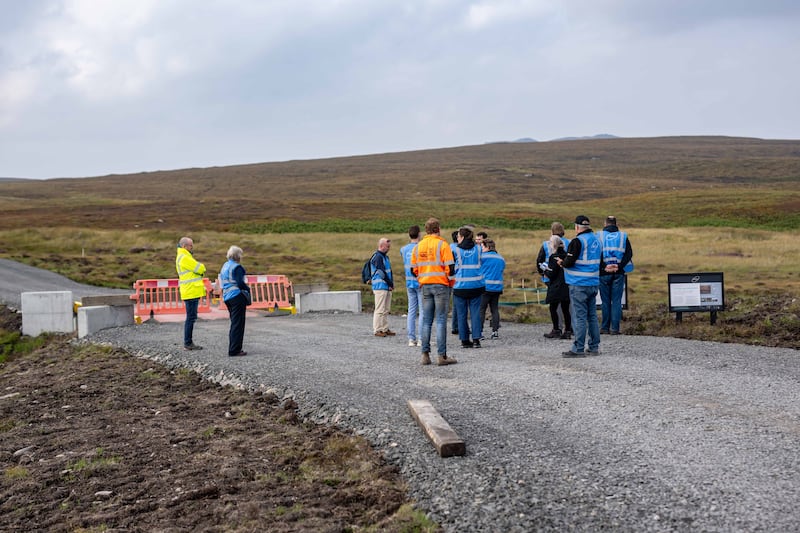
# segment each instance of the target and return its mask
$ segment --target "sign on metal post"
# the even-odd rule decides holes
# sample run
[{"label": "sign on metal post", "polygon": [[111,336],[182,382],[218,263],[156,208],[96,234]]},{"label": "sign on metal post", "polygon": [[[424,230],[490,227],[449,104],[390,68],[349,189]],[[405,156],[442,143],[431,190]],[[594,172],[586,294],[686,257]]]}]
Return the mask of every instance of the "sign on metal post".
[{"label": "sign on metal post", "polygon": [[711,325],[716,324],[717,312],[725,310],[724,291],[724,276],[722,272],[713,272],[709,273],[668,274],[669,300],[669,313],[676,312],[676,322],[682,321],[682,312],[711,312]]}]

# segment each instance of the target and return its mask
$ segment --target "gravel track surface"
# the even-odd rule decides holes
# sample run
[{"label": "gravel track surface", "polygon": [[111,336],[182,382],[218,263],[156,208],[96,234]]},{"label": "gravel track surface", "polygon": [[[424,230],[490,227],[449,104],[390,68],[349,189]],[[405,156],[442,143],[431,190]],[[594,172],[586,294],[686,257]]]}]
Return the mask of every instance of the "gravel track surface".
[{"label": "gravel track surface", "polygon": [[[404,317],[389,317],[397,337],[377,338],[371,334],[371,313],[248,317],[245,343],[248,357],[227,358],[227,320],[199,320],[194,341],[207,349],[190,352],[182,350],[182,322],[146,324],[97,332],[89,340],[107,342],[168,366],[192,368],[211,380],[256,391],[270,390],[299,401],[301,416],[319,423],[333,423],[363,435],[402,471],[418,504],[448,531],[618,530],[622,531],[800,531],[800,361],[797,350],[637,336],[603,336],[600,356],[562,360],[560,354],[571,342],[542,338],[550,327],[503,323],[500,340],[486,340],[482,349],[461,349],[456,336],[448,335],[449,353],[460,361],[448,367],[421,366],[419,349],[407,347]],[[92,288],[39,269],[0,259],[0,301],[18,307],[20,291],[73,290],[76,299],[90,294],[127,293],[131,291]],[[407,410],[408,399],[429,399],[466,443],[467,456],[441,459]]]},{"label": "gravel track surface", "polygon": [[[301,416],[319,423],[335,423],[365,436],[401,470],[417,503],[448,531],[614,530],[619,531],[800,531],[800,460],[800,361],[796,350],[637,336],[603,336],[600,356],[571,360],[559,356],[572,342],[542,338],[550,327],[503,323],[500,340],[486,340],[482,349],[461,349],[456,336],[448,335],[448,353],[460,362],[446,367],[421,366],[419,348],[407,347],[404,317],[389,317],[397,337],[377,338],[371,334],[371,314],[328,314],[249,317],[245,337],[246,357],[226,357],[228,320],[198,321],[194,341],[206,349],[189,353],[181,348],[182,322],[146,324],[98,332],[90,340],[110,343],[172,367],[190,367],[212,380],[257,391],[270,390],[297,399]],[[466,443],[467,456],[441,459],[407,410],[408,399],[428,399]]]}]

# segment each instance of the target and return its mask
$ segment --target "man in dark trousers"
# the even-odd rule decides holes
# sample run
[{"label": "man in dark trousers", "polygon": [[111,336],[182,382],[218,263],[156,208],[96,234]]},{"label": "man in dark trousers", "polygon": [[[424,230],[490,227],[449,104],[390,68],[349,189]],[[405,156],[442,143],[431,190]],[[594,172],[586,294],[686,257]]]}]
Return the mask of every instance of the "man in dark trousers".
[{"label": "man in dark trousers", "polygon": [[622,298],[625,287],[626,279],[625,274],[633,270],[632,256],[633,252],[627,233],[618,229],[616,216],[606,216],[604,229],[596,234],[603,247],[603,267],[600,273],[600,282],[599,289],[601,300],[602,319],[600,333],[616,335],[620,334],[620,324],[622,316]]}]

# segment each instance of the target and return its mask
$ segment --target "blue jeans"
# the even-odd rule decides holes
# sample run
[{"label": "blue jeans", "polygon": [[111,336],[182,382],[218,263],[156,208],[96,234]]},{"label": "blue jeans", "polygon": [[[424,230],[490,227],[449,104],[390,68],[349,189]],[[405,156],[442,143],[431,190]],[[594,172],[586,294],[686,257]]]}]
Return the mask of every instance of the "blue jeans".
[{"label": "blue jeans", "polygon": [[441,356],[446,355],[447,328],[447,317],[450,294],[450,289],[448,286],[439,284],[427,284],[422,286],[423,302],[422,325],[421,329],[422,337],[422,353],[430,353],[430,341],[432,326],[435,319],[436,327],[437,353]]},{"label": "blue jeans", "polygon": [[605,331],[619,332],[622,313],[622,297],[624,289],[624,275],[620,274],[613,274],[611,275],[601,275],[599,289],[602,302],[601,306],[602,314],[602,320],[601,329]]},{"label": "blue jeans", "polygon": [[[473,298],[466,298],[458,296],[454,296],[454,302],[458,317],[458,324],[459,338],[462,342],[470,340],[470,328],[473,340],[480,340],[482,333],[482,322],[480,312],[481,296]],[[471,325],[471,329],[468,325],[468,318]]]},{"label": "blue jeans", "polygon": [[193,344],[193,330],[194,324],[197,318],[199,302],[200,298],[196,298],[183,301],[186,312],[186,317],[184,327],[184,346],[188,346]]},{"label": "blue jeans", "polygon": [[583,353],[588,334],[588,351],[598,351],[600,342],[600,330],[597,318],[596,305],[596,298],[599,286],[582,286],[570,285],[569,290],[572,315],[572,325],[575,336],[572,351],[578,353]]},{"label": "blue jeans", "polygon": [[408,304],[407,325],[407,330],[408,340],[417,341],[421,335],[420,331],[422,320],[422,301],[423,297],[421,288],[411,288],[407,287]]}]

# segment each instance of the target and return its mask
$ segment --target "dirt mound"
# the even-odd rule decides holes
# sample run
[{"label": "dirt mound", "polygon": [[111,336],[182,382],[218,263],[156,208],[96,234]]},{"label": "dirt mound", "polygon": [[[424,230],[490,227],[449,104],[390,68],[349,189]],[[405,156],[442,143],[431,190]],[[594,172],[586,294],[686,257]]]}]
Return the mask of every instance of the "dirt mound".
[{"label": "dirt mound", "polygon": [[[0,365],[3,387],[0,393],[0,454],[4,471],[0,501],[0,530],[257,531],[338,531],[370,526],[389,531],[418,526],[425,518],[411,510],[406,489],[396,470],[385,464],[364,440],[326,427],[298,423],[294,403],[269,395],[257,395],[213,384],[186,370],[170,370],[111,348],[74,344],[70,338],[62,337],[27,355],[16,355]],[[0,328],[19,327],[18,315],[0,307]]]}]

